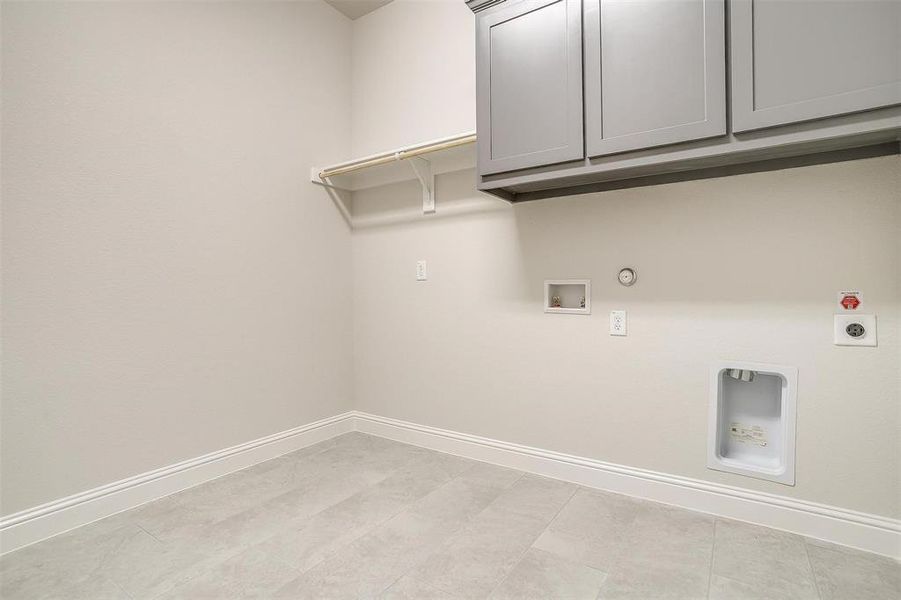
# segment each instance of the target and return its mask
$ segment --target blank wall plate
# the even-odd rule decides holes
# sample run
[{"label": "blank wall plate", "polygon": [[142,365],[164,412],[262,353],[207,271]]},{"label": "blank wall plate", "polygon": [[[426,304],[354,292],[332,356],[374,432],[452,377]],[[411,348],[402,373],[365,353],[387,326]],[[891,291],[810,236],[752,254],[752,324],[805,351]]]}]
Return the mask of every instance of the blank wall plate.
[{"label": "blank wall plate", "polygon": [[840,346],[877,346],[877,337],[876,316],[872,314],[838,314],[834,315],[834,344]]},{"label": "blank wall plate", "polygon": [[416,262],[416,281],[427,281],[428,277],[427,270],[427,263],[424,259]]}]

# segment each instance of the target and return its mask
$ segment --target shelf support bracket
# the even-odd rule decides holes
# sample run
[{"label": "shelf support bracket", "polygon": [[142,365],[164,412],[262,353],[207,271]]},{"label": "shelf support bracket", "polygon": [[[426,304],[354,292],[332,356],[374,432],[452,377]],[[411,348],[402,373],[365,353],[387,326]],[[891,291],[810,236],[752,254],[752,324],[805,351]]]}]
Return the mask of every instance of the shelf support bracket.
[{"label": "shelf support bracket", "polygon": [[431,163],[427,160],[423,158],[414,156],[407,159],[420,183],[422,187],[423,214],[436,213],[435,192],[435,177],[433,172]]}]

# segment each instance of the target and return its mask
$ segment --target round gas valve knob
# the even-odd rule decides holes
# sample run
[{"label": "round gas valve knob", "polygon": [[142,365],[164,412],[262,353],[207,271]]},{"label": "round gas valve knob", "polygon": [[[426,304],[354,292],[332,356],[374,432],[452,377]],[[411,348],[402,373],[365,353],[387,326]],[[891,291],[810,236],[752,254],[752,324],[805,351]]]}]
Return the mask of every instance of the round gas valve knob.
[{"label": "round gas valve knob", "polygon": [[634,269],[630,268],[624,268],[619,271],[618,278],[620,284],[626,286],[630,286],[634,284],[637,279],[637,275]]}]

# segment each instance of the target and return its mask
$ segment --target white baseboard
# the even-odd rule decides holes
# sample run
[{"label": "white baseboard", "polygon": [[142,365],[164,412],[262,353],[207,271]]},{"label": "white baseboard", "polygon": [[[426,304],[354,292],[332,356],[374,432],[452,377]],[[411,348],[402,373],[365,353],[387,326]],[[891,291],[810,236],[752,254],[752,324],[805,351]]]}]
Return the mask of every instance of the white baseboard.
[{"label": "white baseboard", "polygon": [[896,558],[901,558],[901,521],[880,516],[683,477],[634,468],[402,421],[355,411],[342,414],[129,478],[0,518],[0,548],[4,553],[224,475],[354,430],[444,452],[596,488],[771,527]]},{"label": "white baseboard", "polygon": [[227,474],[354,430],[353,413],[348,412],[242,444],[131,477],[0,518],[0,552],[5,553],[66,531]]},{"label": "white baseboard", "polygon": [[901,555],[901,521],[889,518],[801,500],[589,459],[416,424],[354,411],[354,423],[358,431],[465,457],[596,488],[624,494],[729,518],[762,525],[899,559]]}]

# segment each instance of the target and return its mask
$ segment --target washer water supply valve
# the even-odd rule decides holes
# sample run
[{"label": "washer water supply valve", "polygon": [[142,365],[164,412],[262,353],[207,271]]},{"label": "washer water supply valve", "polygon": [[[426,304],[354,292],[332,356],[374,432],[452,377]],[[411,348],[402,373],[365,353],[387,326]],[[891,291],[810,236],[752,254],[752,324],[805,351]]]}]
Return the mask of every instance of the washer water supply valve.
[{"label": "washer water supply valve", "polygon": [[756,374],[753,370],[739,369],[730,369],[726,372],[728,376],[736,380],[747,382],[752,382],[754,379]]}]

